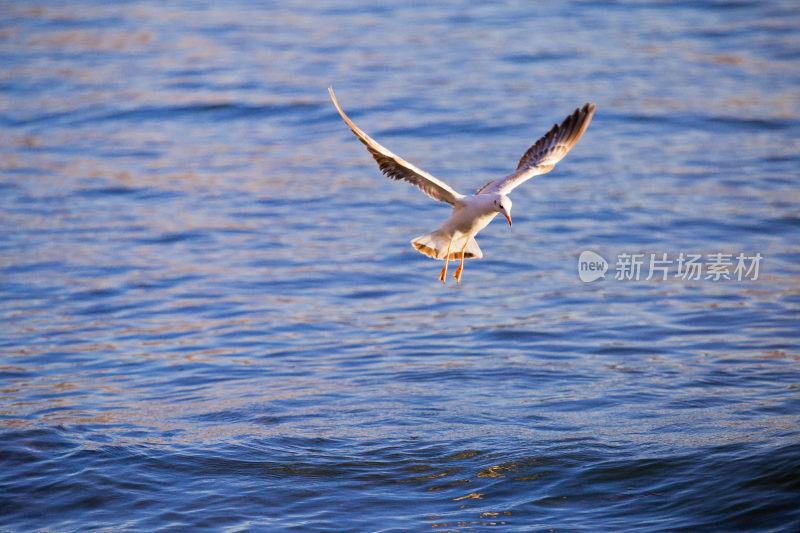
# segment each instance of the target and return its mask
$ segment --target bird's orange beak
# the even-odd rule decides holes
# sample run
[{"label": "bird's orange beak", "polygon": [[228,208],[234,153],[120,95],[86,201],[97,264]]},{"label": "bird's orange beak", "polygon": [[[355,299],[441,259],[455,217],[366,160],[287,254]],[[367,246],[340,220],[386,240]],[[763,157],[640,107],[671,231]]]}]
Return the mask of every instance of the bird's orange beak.
[{"label": "bird's orange beak", "polygon": [[505,215],[506,218],[509,224],[510,227],[512,225],[512,221],[509,215]]}]

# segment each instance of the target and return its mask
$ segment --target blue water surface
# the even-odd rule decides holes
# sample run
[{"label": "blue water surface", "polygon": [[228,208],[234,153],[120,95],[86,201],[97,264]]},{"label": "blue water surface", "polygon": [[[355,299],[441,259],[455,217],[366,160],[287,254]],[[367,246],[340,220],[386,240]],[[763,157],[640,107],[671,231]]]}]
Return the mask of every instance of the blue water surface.
[{"label": "blue water surface", "polygon": [[[799,531],[800,523],[800,15],[796,2],[410,2],[383,4],[331,2],[77,2],[6,2],[0,18],[0,531],[20,531]],[[330,84],[355,122],[392,150],[465,193],[511,171],[528,145],[586,101],[598,105],[594,119],[576,148],[554,170],[513,191],[513,228],[496,220],[477,237],[485,258],[467,261],[461,283],[437,281],[441,264],[414,251],[408,240],[437,228],[449,212],[411,186],[386,179],[327,99]],[[578,275],[578,257],[588,249],[607,261],[606,277],[585,283]],[[682,275],[677,259],[693,254],[704,269],[698,279]],[[640,272],[625,268],[625,257],[641,259]],[[750,270],[735,272],[739,256]]]}]

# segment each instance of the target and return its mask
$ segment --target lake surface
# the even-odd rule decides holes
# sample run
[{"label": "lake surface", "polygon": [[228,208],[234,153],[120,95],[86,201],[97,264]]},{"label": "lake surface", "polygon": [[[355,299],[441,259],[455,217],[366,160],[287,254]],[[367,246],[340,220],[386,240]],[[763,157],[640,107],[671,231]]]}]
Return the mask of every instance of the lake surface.
[{"label": "lake surface", "polygon": [[[91,531],[799,531],[800,523],[800,15],[796,2],[722,2],[406,3],[392,7],[331,2],[119,2],[4,3],[0,28],[0,531]],[[585,101],[598,104],[594,119],[576,148],[552,171],[513,191],[513,228],[497,219],[477,237],[485,258],[467,261],[461,283],[436,281],[442,264],[416,253],[408,241],[437,228],[450,212],[408,184],[388,181],[339,118],[326,93],[330,84],[354,122],[389,148],[466,194],[513,169],[526,148]],[[605,278],[582,282],[578,258],[586,250]]]}]

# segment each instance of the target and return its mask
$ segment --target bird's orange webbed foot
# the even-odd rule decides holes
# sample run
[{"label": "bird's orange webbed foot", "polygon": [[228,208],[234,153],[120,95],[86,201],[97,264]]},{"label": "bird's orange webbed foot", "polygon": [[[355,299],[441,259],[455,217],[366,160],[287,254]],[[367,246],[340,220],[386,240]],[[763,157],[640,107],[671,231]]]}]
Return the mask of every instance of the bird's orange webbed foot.
[{"label": "bird's orange webbed foot", "polygon": [[446,282],[446,277],[449,258],[450,252],[450,248],[452,243],[452,239],[448,244],[448,246],[445,259],[445,263],[441,271],[439,278],[440,281],[444,283]]},{"label": "bird's orange webbed foot", "polygon": [[465,249],[469,241],[469,237],[462,246],[461,253],[461,258],[459,266],[455,272],[454,275],[458,285],[460,283],[461,275],[463,270]]}]

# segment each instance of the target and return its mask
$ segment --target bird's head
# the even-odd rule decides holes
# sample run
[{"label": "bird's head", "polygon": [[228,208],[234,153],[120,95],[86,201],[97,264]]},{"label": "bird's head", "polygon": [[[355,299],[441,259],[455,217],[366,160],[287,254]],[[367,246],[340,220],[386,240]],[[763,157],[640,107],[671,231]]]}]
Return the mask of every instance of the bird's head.
[{"label": "bird's head", "polygon": [[494,208],[500,214],[504,215],[510,226],[512,223],[510,214],[512,203],[509,197],[505,195],[500,194],[496,196],[493,202]]}]

